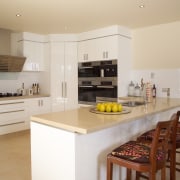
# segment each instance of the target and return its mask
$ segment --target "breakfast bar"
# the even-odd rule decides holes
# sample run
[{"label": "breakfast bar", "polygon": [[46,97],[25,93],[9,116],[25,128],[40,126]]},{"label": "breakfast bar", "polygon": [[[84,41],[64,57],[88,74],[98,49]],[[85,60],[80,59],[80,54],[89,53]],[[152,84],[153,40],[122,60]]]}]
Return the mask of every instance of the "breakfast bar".
[{"label": "breakfast bar", "polygon": [[[137,136],[145,131],[150,129],[155,126],[158,121],[164,120],[168,120],[172,114],[180,109],[180,99],[166,98],[156,98],[150,103],[134,107],[127,107],[123,106],[123,108],[128,110],[130,113],[118,114],[93,113],[89,110],[93,107],[83,107],[72,110],[61,112],[56,112],[38,115],[31,117],[31,149],[32,171],[32,180],[37,180],[41,179],[46,180],[106,180],[106,155],[119,145],[131,139],[135,139]],[[114,178],[117,179],[121,177],[122,180],[125,180],[125,169],[114,166]]]}]

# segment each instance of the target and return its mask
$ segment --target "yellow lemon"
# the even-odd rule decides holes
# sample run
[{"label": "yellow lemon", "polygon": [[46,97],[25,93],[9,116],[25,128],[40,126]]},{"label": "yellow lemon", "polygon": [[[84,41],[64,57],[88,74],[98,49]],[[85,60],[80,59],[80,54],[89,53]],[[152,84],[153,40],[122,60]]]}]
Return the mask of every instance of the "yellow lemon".
[{"label": "yellow lemon", "polygon": [[108,104],[106,107],[106,112],[111,112],[111,105]]},{"label": "yellow lemon", "polygon": [[118,112],[120,112],[124,109],[123,108],[121,104],[118,104]]},{"label": "yellow lemon", "polygon": [[96,106],[96,108],[99,112],[100,108],[101,102],[100,104],[99,102]]},{"label": "yellow lemon", "polygon": [[113,104],[112,108],[112,112],[118,112],[118,105],[117,104]]},{"label": "yellow lemon", "polygon": [[101,112],[105,112],[105,105],[103,104],[101,104],[99,108],[100,113]]}]

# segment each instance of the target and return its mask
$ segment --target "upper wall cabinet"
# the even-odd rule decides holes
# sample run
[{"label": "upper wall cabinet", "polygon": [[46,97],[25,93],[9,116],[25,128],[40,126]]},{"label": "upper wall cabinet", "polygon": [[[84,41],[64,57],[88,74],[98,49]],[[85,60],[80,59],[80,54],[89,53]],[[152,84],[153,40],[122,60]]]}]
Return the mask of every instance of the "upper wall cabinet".
[{"label": "upper wall cabinet", "polygon": [[23,32],[25,33],[15,34],[14,37],[15,38],[13,38],[16,43],[16,49],[15,49],[13,54],[26,57],[26,60],[23,69],[23,71],[44,71],[46,66],[44,65],[46,64],[44,56],[44,49],[47,43],[45,43],[44,38],[44,36],[30,33]]},{"label": "upper wall cabinet", "polygon": [[114,36],[109,36],[98,38],[93,39],[89,40],[85,40],[78,43],[78,56],[79,62],[87,61],[91,61],[104,60],[117,59],[118,57],[118,35],[112,35]]},{"label": "upper wall cabinet", "polygon": [[44,44],[39,42],[35,42],[23,40],[18,43],[18,48],[19,54],[21,54],[26,57],[26,61],[23,68],[23,71],[44,71],[44,65],[43,58],[44,60],[43,51],[44,53],[43,48]]}]

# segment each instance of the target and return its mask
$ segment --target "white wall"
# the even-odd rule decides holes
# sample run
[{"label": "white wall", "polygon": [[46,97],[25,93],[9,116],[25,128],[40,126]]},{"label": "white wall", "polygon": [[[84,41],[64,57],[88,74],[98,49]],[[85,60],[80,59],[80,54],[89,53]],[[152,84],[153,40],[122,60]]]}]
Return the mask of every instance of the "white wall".
[{"label": "white wall", "polygon": [[135,29],[132,34],[133,34],[132,43],[133,41],[133,54],[134,60],[133,65],[134,69],[163,69],[176,68],[180,67],[180,21],[175,22],[166,24],[162,24],[145,28]]},{"label": "white wall", "polygon": [[11,49],[10,44],[10,37],[11,31],[9,30],[4,29],[0,29],[0,55],[9,55],[10,53],[10,47]]},{"label": "white wall", "polygon": [[154,26],[143,28],[136,29],[132,31],[133,37],[133,68],[134,70],[131,75],[131,79],[136,82],[140,83],[141,78],[143,78],[145,82],[150,81],[156,84],[157,88],[157,96],[166,97],[167,95],[166,93],[162,92],[162,88],[171,88],[170,97],[180,97],[180,21],[176,21],[178,22],[174,22],[166,24],[162,24]]}]

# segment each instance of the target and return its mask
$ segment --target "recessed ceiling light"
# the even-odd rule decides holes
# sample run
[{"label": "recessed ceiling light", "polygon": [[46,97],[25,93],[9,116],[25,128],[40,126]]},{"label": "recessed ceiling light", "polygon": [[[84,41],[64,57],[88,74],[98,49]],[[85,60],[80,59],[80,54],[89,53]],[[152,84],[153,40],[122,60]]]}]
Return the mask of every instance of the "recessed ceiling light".
[{"label": "recessed ceiling light", "polygon": [[16,17],[21,17],[21,14],[16,14]]},{"label": "recessed ceiling light", "polygon": [[139,5],[139,8],[144,8],[146,6],[142,4],[143,5]]}]

